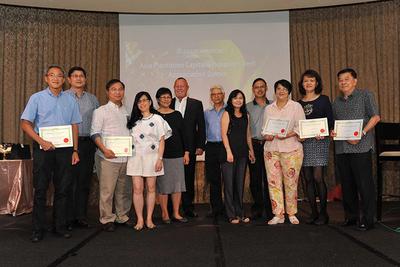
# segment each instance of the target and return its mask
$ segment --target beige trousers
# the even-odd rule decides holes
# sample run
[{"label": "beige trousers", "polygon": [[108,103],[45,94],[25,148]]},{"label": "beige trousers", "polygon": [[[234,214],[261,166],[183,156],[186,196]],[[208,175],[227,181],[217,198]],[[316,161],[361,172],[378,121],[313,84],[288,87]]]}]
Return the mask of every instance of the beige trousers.
[{"label": "beige trousers", "polygon": [[[111,222],[124,223],[129,220],[128,216],[132,205],[132,180],[126,174],[126,167],[127,163],[117,163],[108,161],[97,155],[96,154],[95,160],[97,173],[99,181],[99,206],[100,216],[99,221],[103,224]],[[115,209],[115,214],[113,211],[113,202]]]}]

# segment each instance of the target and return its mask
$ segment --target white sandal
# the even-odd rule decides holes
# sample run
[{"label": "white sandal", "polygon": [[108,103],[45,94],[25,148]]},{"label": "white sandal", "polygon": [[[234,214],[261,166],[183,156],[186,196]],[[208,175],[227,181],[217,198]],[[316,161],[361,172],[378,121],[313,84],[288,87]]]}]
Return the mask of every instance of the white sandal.
[{"label": "white sandal", "polygon": [[289,220],[291,224],[295,224],[295,225],[299,224],[299,221],[295,215],[291,215],[290,217],[289,215]]},{"label": "white sandal", "polygon": [[280,224],[284,223],[285,219],[285,217],[279,218],[281,217],[274,216],[269,222],[268,220],[268,225],[273,225]]}]

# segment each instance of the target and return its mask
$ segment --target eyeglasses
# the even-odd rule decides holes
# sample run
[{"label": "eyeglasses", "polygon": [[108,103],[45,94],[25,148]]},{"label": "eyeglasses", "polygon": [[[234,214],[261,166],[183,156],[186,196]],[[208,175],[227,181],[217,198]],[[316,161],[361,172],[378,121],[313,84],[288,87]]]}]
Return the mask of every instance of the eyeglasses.
[{"label": "eyeglasses", "polygon": [[83,75],[72,75],[69,77],[74,78],[85,78],[85,76]]},{"label": "eyeglasses", "polygon": [[124,91],[124,88],[110,88],[109,91],[113,93],[117,92],[121,92]]},{"label": "eyeglasses", "polygon": [[164,100],[168,99],[171,99],[172,97],[168,95],[166,96],[160,96],[159,99],[166,99]]},{"label": "eyeglasses", "polygon": [[51,79],[54,78],[60,79],[64,78],[64,75],[60,74],[61,75],[57,75],[52,73],[51,74],[47,74],[46,76]]},{"label": "eyeglasses", "polygon": [[140,103],[144,103],[151,100],[148,99],[141,99],[137,102]]},{"label": "eyeglasses", "polygon": [[223,95],[223,93],[211,93],[211,97]]}]

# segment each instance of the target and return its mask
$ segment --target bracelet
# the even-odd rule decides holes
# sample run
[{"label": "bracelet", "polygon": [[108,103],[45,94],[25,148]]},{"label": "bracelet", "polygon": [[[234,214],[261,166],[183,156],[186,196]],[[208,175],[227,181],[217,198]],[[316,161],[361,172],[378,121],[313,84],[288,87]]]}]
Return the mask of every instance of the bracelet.
[{"label": "bracelet", "polygon": [[78,149],[74,149],[73,152],[75,152],[79,154],[79,150]]},{"label": "bracelet", "polygon": [[159,157],[159,160],[163,160],[163,157]]}]

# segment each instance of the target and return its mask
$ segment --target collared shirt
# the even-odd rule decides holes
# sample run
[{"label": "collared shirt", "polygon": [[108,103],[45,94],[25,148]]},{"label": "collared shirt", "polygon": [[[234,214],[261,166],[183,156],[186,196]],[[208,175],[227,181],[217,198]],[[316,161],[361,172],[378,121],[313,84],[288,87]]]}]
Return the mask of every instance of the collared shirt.
[{"label": "collared shirt", "polygon": [[187,96],[185,97],[180,101],[178,98],[175,98],[175,105],[174,109],[180,111],[180,112],[182,115],[183,118],[185,116],[185,112],[187,101]]},{"label": "collared shirt", "polygon": [[78,103],[81,116],[82,116],[82,123],[79,124],[79,136],[88,136],[90,135],[90,131],[92,119],[93,111],[99,107],[99,103],[96,97],[92,94],[85,91],[83,91],[81,96],[80,97],[71,89],[64,91],[67,93],[71,94],[75,99]]},{"label": "collared shirt", "polygon": [[225,110],[225,106],[218,111],[214,108],[209,109],[204,112],[206,131],[206,140],[209,142],[220,142],[222,141],[221,130],[221,119],[222,115]]},{"label": "collared shirt", "polygon": [[[101,106],[93,112],[93,117],[91,127],[90,135],[92,136],[98,133],[101,137],[114,136],[130,136],[130,131],[127,127],[127,123],[129,115],[124,105],[119,106],[110,101],[105,105]],[[109,159],[105,158],[104,154],[98,149],[96,153],[101,157],[109,161],[122,163],[127,161],[127,157],[120,157],[113,159]]]},{"label": "collared shirt", "polygon": [[29,121],[34,124],[34,130],[38,133],[40,127],[56,126],[76,124],[81,123],[82,119],[79,113],[79,106],[75,99],[68,94],[62,91],[56,96],[51,91],[48,87],[43,90],[36,93],[31,96],[21,116],[21,119]]},{"label": "collared shirt", "polygon": [[[372,117],[379,114],[377,106],[375,100],[374,95],[370,91],[366,90],[355,89],[351,95],[346,98],[341,95],[336,98],[332,105],[334,118],[336,120],[348,120],[363,119],[363,128],[367,124]],[[359,143],[355,145],[350,144],[346,141],[335,141],[335,154],[352,153],[364,153],[369,151],[374,148],[374,137],[372,131],[368,131],[366,135],[362,137]]]},{"label": "collared shirt", "polygon": [[249,114],[250,120],[249,119],[251,137],[254,139],[263,140],[261,133],[264,122],[264,117],[265,109],[269,103],[268,99],[266,99],[266,105],[262,106],[258,105],[255,99],[254,100],[246,104],[246,107]]},{"label": "collared shirt", "polygon": [[[276,101],[266,107],[264,116],[265,120],[269,118],[272,119],[290,120],[288,127],[287,132],[294,131],[298,134],[299,120],[305,120],[305,115],[302,107],[299,103],[289,99],[287,103],[284,107],[280,108],[277,106]],[[297,136],[293,136],[282,140],[275,138],[271,141],[266,141],[264,147],[264,151],[290,152],[294,151],[298,149],[302,149],[302,144],[298,141]],[[265,128],[263,128],[262,134],[265,135]]]}]

